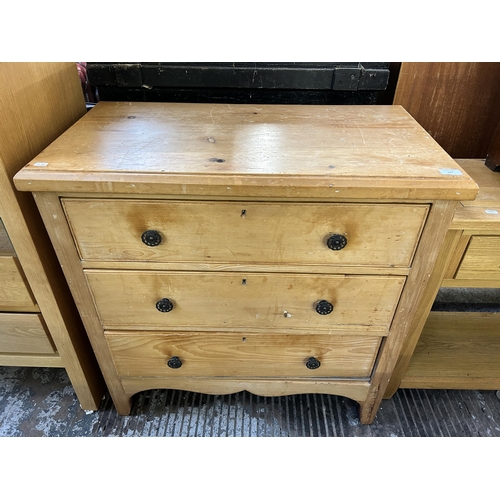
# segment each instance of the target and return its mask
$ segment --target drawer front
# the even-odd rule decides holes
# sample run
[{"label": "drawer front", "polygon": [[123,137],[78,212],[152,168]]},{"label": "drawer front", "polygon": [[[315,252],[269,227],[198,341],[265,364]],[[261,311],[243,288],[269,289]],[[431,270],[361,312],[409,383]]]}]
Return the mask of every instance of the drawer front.
[{"label": "drawer front", "polygon": [[0,255],[0,311],[37,311],[38,309],[29,289],[16,256]]},{"label": "drawer front", "polygon": [[178,334],[172,333],[166,334],[106,332],[106,337],[118,374],[122,377],[160,377],[164,376],[181,377],[211,376],[216,377],[318,377],[361,378],[370,376],[380,343],[380,338],[357,336],[346,337],[325,335],[303,336],[269,334],[265,335],[255,334]]},{"label": "drawer front", "polygon": [[40,314],[18,313],[2,313],[0,316],[0,353],[44,354],[53,354],[55,351],[44,325]]},{"label": "drawer front", "polygon": [[[340,330],[345,328],[377,332],[387,332],[404,283],[405,277],[313,275],[266,273],[211,273],[87,270],[85,273],[103,325],[111,329],[132,329],[140,327],[146,329],[239,329],[278,329],[284,331],[301,330],[307,333],[314,333],[318,330]],[[170,311],[160,312],[169,308],[169,303],[163,299],[168,299],[172,307]],[[319,301],[327,301],[334,308],[330,313],[328,304]]]},{"label": "drawer front", "polygon": [[456,279],[496,280],[500,280],[500,236],[473,236],[463,258],[456,275]]},{"label": "drawer front", "polygon": [[[364,265],[402,267],[409,266],[428,210],[427,205],[339,204],[238,202],[188,202],[64,199],[63,204],[82,259],[87,260],[128,261],[242,263],[318,264],[338,265]],[[345,248],[334,250],[327,245],[329,240],[335,233],[346,238]],[[148,245],[141,240],[145,231],[154,231]],[[329,241],[334,248],[338,246],[338,237]]]}]

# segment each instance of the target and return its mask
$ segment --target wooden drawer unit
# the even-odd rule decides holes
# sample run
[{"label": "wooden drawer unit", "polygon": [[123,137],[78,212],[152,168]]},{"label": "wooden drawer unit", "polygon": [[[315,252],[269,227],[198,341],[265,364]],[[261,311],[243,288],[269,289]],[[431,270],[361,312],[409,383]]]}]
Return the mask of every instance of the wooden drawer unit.
[{"label": "wooden drawer unit", "polygon": [[[463,159],[456,162],[478,183],[479,191],[475,200],[464,200],[458,206],[426,291],[426,298],[422,303],[418,318],[414,320],[387,390],[386,397],[390,397],[399,388],[499,390],[500,386],[500,306],[498,299],[500,284],[500,173],[491,171],[481,159]],[[443,293],[456,299],[465,292],[469,303],[437,303],[433,306],[441,288]]]},{"label": "wooden drawer unit", "polygon": [[129,103],[102,102],[15,176],[18,189],[33,192],[119,413],[129,414],[131,395],[150,388],[175,388],[218,394],[247,390],[263,396],[313,392],[343,395],[359,402],[361,422],[372,422],[441,245],[458,200],[474,199],[478,187],[402,108],[394,106],[277,106]]},{"label": "wooden drawer unit", "polygon": [[32,157],[40,152],[87,112],[80,81],[75,63],[0,63],[0,366],[56,367],[65,369],[81,406],[84,410],[95,410],[100,406],[105,390],[105,384],[95,356],[48,235],[31,194],[16,191],[12,178]]}]

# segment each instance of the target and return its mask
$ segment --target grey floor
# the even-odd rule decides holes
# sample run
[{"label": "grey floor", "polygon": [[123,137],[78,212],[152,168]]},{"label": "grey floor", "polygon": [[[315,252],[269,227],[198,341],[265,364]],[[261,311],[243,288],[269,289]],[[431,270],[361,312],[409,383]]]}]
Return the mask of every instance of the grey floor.
[{"label": "grey floor", "polygon": [[109,396],[105,397],[98,412],[86,412],[81,409],[65,369],[0,367],[0,436],[62,436],[125,437],[166,436],[305,437],[368,436],[379,437],[500,436],[500,401],[495,391],[409,390],[399,390],[392,399],[383,401],[374,423],[370,426],[359,424],[357,403],[346,398],[326,395],[303,395],[280,397],[259,397],[246,392],[223,396],[213,396],[176,390],[151,390],[138,394],[134,399],[131,416],[118,416]]}]

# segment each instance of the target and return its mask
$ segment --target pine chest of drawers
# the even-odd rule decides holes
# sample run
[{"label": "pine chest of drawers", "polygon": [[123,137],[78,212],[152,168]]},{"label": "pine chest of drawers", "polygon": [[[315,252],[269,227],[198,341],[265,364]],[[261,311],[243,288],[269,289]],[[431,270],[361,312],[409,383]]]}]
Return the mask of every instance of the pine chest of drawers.
[{"label": "pine chest of drawers", "polygon": [[17,188],[33,192],[119,413],[130,413],[130,396],[145,389],[170,388],[221,394],[247,390],[263,396],[315,392],[341,395],[359,401],[361,422],[372,422],[433,267],[458,200],[474,199],[478,186],[401,107],[393,106],[302,106],[101,102],[15,176]]}]

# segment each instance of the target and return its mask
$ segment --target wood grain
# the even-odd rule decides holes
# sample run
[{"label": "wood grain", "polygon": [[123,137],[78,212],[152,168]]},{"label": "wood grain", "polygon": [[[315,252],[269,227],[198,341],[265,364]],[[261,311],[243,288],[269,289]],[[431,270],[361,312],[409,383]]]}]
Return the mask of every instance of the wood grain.
[{"label": "wood grain", "polygon": [[0,214],[31,291],[35,298],[51,337],[57,347],[58,355],[47,357],[35,356],[30,360],[28,355],[17,357],[1,355],[1,359],[13,364],[17,358],[25,366],[35,366],[38,361],[50,366],[63,365],[67,371],[82,407],[89,410],[98,408],[105,389],[104,382],[60,268],[59,264],[30,193],[21,193],[15,189],[12,178],[34,156],[38,154],[86,112],[85,104],[75,63],[0,63],[0,177]]},{"label": "wood grain", "polygon": [[[410,275],[409,275],[395,314],[390,333],[386,340],[382,345],[373,377],[369,395],[361,405],[360,417],[363,423],[371,423],[390,382],[404,346],[416,342],[421,330],[419,323],[426,317],[439,286],[432,278],[432,272],[434,268],[447,234],[447,229],[452,219],[457,203],[448,201],[436,201],[432,207],[418,247]],[[401,363],[406,363],[404,355]]]},{"label": "wood grain", "polygon": [[[223,394],[243,390],[269,395],[317,392],[343,394],[360,402],[362,423],[372,423],[413,320],[429,305],[431,273],[457,203],[477,195],[477,185],[400,106],[230,106],[163,103],[101,103],[25,167],[15,178],[19,189],[33,191],[119,413],[130,412],[130,396],[139,390],[164,387]],[[341,253],[337,261],[323,263],[324,234],[338,220],[357,254]],[[296,371],[295,353],[302,359],[296,370],[303,370],[304,357],[313,351],[325,361],[325,378]],[[149,249],[137,245],[140,235],[158,223],[166,247]],[[176,349],[185,358],[185,376],[164,371],[166,358]],[[334,307],[332,314],[320,315],[314,310],[318,300],[328,300]],[[357,357],[360,338],[372,345],[363,355],[361,372]],[[162,314],[155,305],[163,298],[171,299],[174,309]],[[364,252],[356,234],[367,234],[370,241]],[[66,217],[70,219],[79,248],[75,246]],[[334,203],[345,212],[328,212]],[[96,218],[87,230],[86,220]],[[313,241],[322,243],[316,252]]]},{"label": "wood grain", "polygon": [[479,187],[479,192],[475,200],[467,200],[460,203],[451,225],[452,229],[461,229],[465,231],[469,231],[469,234],[492,234],[491,231],[500,233],[500,173],[491,171],[485,164],[484,160],[476,159],[459,159],[457,161],[477,183]]},{"label": "wood grain", "polygon": [[[99,102],[88,114],[29,163],[16,177],[16,185],[20,190],[75,192],[144,193],[217,196],[313,196],[334,198],[403,199],[470,199],[478,190],[465,173],[400,106],[344,106],[242,105],[232,107],[224,104],[144,103],[121,103]],[[442,169],[457,170],[459,175],[444,174]]]},{"label": "wood grain", "polygon": [[31,354],[14,354],[2,353],[0,356],[0,366],[14,366],[37,367],[66,368],[59,354],[48,354],[44,355],[29,353]]},{"label": "wood grain", "polygon": [[332,264],[277,264],[267,263],[263,264],[245,263],[230,263],[182,262],[112,261],[81,261],[82,268],[87,269],[129,270],[162,271],[188,271],[223,272],[227,271],[238,272],[257,272],[272,273],[276,272],[310,274],[370,275],[393,276],[404,276],[409,274],[410,268],[359,266],[354,265],[346,266],[340,266]]},{"label": "wood grain", "polygon": [[0,154],[6,172],[11,178],[34,157],[85,114],[86,108],[76,66],[70,63],[11,63],[1,62],[0,67],[0,109],[3,118],[0,122],[0,137],[4,138],[1,143]]},{"label": "wood grain", "polygon": [[388,398],[392,397],[400,385],[401,380],[405,373],[426,322],[428,316],[440,287],[445,273],[450,261],[454,254],[454,250],[460,241],[461,235],[461,231],[448,231],[432,271],[429,277],[416,313],[411,320],[406,337],[405,337],[396,363],[389,382],[385,391],[384,398]]},{"label": "wood grain", "polygon": [[453,158],[485,158],[499,121],[498,114],[500,107],[500,62],[402,62],[393,104],[403,106],[416,120]]},{"label": "wood grain", "polygon": [[500,279],[463,279],[458,279],[454,278],[452,279],[444,279],[442,283],[442,287],[459,288],[500,288]]},{"label": "wood grain", "polygon": [[[327,335],[304,336],[265,334],[230,334],[220,333],[210,334],[168,333],[162,334],[114,332],[105,335],[118,373],[121,377],[208,377],[234,377],[273,378],[309,377],[366,378],[370,376],[381,338],[359,337],[334,337]],[[175,370],[167,366],[167,361],[174,356],[179,357],[183,365]],[[321,363],[317,369],[307,369],[306,362],[310,357],[314,357]]]},{"label": "wood grain", "polygon": [[500,313],[431,312],[409,365],[408,369],[401,382],[401,387],[412,387],[418,382],[420,388],[497,389],[500,378]]},{"label": "wood grain", "polygon": [[498,201],[498,196],[493,193],[499,193],[500,187],[500,174],[493,172],[485,165],[485,160],[476,158],[472,159],[462,159],[460,158],[455,160],[475,181],[481,189],[475,200],[467,201],[462,204],[469,205],[482,206],[485,202]]},{"label": "wood grain", "polygon": [[[63,204],[82,259],[91,260],[151,262],[164,262],[262,263],[304,265],[310,264],[403,267],[410,265],[428,210],[426,205],[339,204],[236,202],[187,202],[63,199]],[[326,240],[334,234],[339,234],[347,238],[347,246],[335,252],[327,247]],[[140,237],[147,230],[156,230],[162,239],[158,246],[147,246]]]},{"label": "wood grain", "polygon": [[[93,296],[101,322],[107,329],[181,329],[233,331],[272,331],[312,333],[352,330],[369,332],[378,336],[387,332],[398,300],[405,281],[404,277],[334,276],[269,273],[229,273],[114,271],[86,270],[85,275]],[[323,315],[316,313],[315,306],[321,300],[328,300],[334,307],[332,314]],[[157,310],[156,303],[163,298],[169,298],[175,305],[170,312],[162,313]]]},{"label": "wood grain", "polygon": [[[418,388],[469,389],[495,389],[499,387],[499,372],[491,367],[498,364],[499,351],[497,344],[499,327],[498,315],[469,312],[430,312],[429,318],[426,312],[417,315],[421,319],[412,325],[412,333],[405,343],[385,397],[390,397],[398,387]],[[431,279],[427,302],[430,308],[435,293],[431,293],[434,286],[470,288],[500,288],[498,246],[500,231],[500,217],[485,210],[500,209],[500,176],[486,168],[482,159],[461,159],[456,161],[478,182],[479,194],[475,201],[460,201]],[[456,272],[463,268],[461,276]]]},{"label": "wood grain", "polygon": [[[454,232],[457,238],[454,242],[453,245],[447,246],[446,250],[449,254],[449,259],[446,271],[443,277],[444,280],[450,280],[454,278],[463,256],[466,249],[469,243],[471,235],[466,234],[462,231],[455,231],[451,229],[449,230]],[[456,217],[456,211],[455,214]]]},{"label": "wood grain", "polygon": [[456,274],[456,279],[494,280],[500,280],[500,235],[496,236],[472,236],[472,237]]},{"label": "wood grain", "polygon": [[116,374],[110,354],[104,339],[102,327],[98,319],[92,297],[87,285],[64,213],[57,195],[52,193],[35,193],[34,197],[57,254],[68,283],[73,298],[77,307],[96,356],[105,379],[107,387],[118,411],[124,414],[129,414],[131,407],[130,399],[124,394],[123,388]]},{"label": "wood grain", "polygon": [[0,313],[0,352],[5,353],[46,354],[54,354],[55,350],[53,346],[40,314],[28,314],[24,313],[20,314],[4,313]]},{"label": "wood grain", "polygon": [[260,396],[281,396],[299,394],[329,394],[338,395],[350,398],[356,401],[365,401],[369,388],[369,382],[362,380],[316,379],[301,379],[297,378],[281,379],[254,379],[250,378],[244,379],[238,379],[227,377],[216,378],[190,377],[122,377],[122,383],[126,394],[130,397],[138,392],[146,390],[167,388],[199,392],[207,394],[230,394],[246,390]]},{"label": "wood grain", "polygon": [[39,310],[32,294],[29,288],[17,258],[10,256],[0,256],[0,311],[23,311],[34,312]]}]

